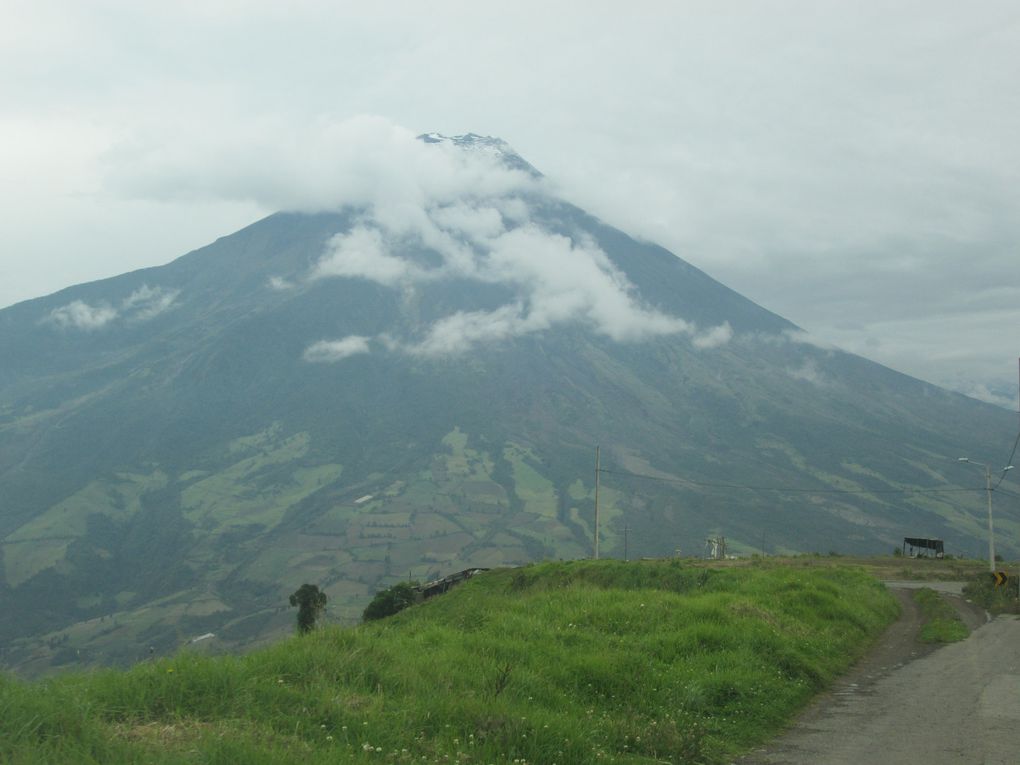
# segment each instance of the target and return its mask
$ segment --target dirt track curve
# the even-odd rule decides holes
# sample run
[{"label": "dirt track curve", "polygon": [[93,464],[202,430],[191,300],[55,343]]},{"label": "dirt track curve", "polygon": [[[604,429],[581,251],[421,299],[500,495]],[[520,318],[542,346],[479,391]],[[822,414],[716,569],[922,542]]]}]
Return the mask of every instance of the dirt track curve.
[{"label": "dirt track curve", "polygon": [[[927,765],[1015,765],[1020,762],[1020,619],[1004,615],[988,622],[984,613],[961,598],[956,584],[889,582],[904,609],[900,618],[885,632],[876,647],[828,692],[813,703],[788,730],[766,747],[737,760],[738,765],[896,765],[921,762]],[[965,641],[936,648],[916,642],[922,619],[908,589],[918,586],[937,588],[947,596],[973,631]]]}]

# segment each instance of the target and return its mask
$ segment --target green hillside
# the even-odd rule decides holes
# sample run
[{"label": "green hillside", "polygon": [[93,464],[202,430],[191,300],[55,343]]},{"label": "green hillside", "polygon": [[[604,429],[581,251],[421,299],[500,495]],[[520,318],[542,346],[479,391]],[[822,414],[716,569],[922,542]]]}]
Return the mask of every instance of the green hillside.
[{"label": "green hillside", "polygon": [[403,762],[452,763],[716,763],[763,740],[866,648],[898,611],[894,601],[874,577],[846,568],[796,569],[765,564],[711,570],[672,562],[575,561],[488,572],[444,595],[385,620],[350,629],[326,628],[242,657],[206,657],[188,653],[139,665],[128,671],[104,670],[31,684],[0,678],[0,761],[14,763],[270,763]]}]

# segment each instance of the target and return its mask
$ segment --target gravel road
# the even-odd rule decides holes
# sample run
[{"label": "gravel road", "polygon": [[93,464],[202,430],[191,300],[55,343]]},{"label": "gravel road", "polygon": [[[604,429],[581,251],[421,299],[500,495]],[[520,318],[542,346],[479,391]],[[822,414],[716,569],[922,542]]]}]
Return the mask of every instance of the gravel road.
[{"label": "gravel road", "polygon": [[894,765],[919,762],[928,765],[1015,765],[1020,762],[1020,619],[1003,615],[988,622],[982,612],[953,594],[954,586],[940,587],[974,631],[966,640],[935,649],[915,642],[921,619],[908,590],[889,583],[903,606],[903,616],[887,630],[873,651],[831,690],[812,705],[789,730],[766,747],[739,760],[740,765]]}]

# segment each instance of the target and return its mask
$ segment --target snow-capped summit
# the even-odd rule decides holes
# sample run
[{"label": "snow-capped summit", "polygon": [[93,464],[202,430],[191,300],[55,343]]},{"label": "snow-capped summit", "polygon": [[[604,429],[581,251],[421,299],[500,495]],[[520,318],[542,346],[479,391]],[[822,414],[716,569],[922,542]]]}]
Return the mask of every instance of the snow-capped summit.
[{"label": "snow-capped summit", "polygon": [[537,177],[541,177],[541,173],[520,156],[507,142],[498,137],[486,136],[470,133],[453,136],[447,136],[437,132],[431,132],[417,136],[420,141],[430,144],[448,143],[463,149],[488,153],[499,157],[508,168],[524,171]]}]

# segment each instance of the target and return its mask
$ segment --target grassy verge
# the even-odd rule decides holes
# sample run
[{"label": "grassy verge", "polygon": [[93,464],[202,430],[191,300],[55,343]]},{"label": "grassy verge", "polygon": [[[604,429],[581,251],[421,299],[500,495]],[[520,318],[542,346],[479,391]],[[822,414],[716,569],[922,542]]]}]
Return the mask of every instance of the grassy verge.
[{"label": "grassy verge", "polygon": [[970,632],[961,619],[953,606],[936,592],[928,588],[923,588],[914,591],[913,596],[920,608],[925,619],[925,623],[919,634],[919,641],[927,643],[948,643],[965,639]]},{"label": "grassy verge", "polygon": [[964,587],[964,595],[972,601],[993,614],[1020,614],[1020,601],[1017,596],[1020,577],[1011,576],[1005,586],[996,587],[989,573],[982,572],[972,578],[970,582]]},{"label": "grassy verge", "polygon": [[771,556],[764,559],[757,556],[721,562],[714,561],[703,564],[715,567],[734,567],[766,565],[780,565],[793,568],[845,567],[862,570],[881,580],[942,581],[971,580],[987,570],[987,561],[955,558],[936,559],[932,558],[914,558],[895,556],[863,557],[813,553],[787,556]]},{"label": "grassy verge", "polygon": [[665,562],[586,562],[543,564],[481,575],[446,595],[384,620],[352,629],[324,629],[246,656],[210,658],[186,654],[131,669],[67,676],[32,685],[0,678],[0,763],[278,763],[397,762],[436,763],[715,763],[772,735],[805,702],[852,662],[897,613],[896,603],[872,576],[846,569],[796,570],[777,567],[712,570]]}]

